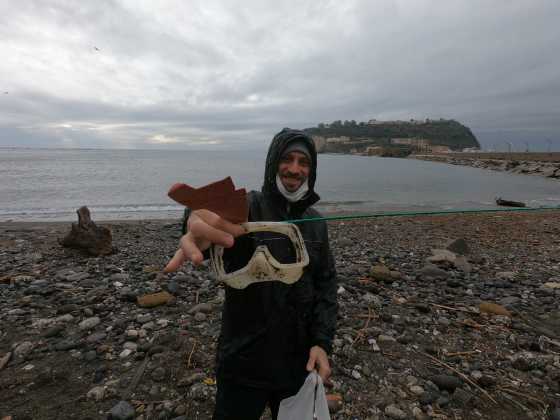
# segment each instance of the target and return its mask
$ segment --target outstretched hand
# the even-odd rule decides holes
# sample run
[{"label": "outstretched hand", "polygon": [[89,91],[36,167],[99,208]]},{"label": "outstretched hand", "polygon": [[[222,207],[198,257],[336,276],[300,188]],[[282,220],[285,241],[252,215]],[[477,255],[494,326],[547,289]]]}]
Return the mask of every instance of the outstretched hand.
[{"label": "outstretched hand", "polygon": [[193,211],[190,215],[187,224],[188,233],[181,237],[179,248],[163,270],[167,273],[175,271],[181,267],[186,261],[191,261],[195,266],[201,264],[204,258],[202,253],[209,248],[213,243],[228,248],[234,245],[234,238],[245,234],[245,229],[240,225],[234,224],[222,218],[218,215],[208,210],[201,209]]},{"label": "outstretched hand", "polygon": [[324,383],[328,383],[328,379],[331,374],[331,370],[327,355],[325,351],[322,347],[318,346],[312,346],[309,353],[309,358],[306,367],[307,371],[311,372],[315,368]]}]

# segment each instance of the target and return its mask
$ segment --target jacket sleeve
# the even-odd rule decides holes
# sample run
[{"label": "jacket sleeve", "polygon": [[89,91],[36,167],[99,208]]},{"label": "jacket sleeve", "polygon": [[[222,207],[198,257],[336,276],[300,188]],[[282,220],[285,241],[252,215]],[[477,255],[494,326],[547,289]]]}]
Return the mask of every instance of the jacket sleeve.
[{"label": "jacket sleeve", "polygon": [[337,282],[335,265],[333,256],[329,245],[327,225],[325,223],[322,228],[322,241],[320,261],[325,261],[314,272],[314,279],[313,277],[315,291],[311,330],[312,346],[317,345],[324,349],[329,354],[330,354],[336,329],[336,323],[338,310],[337,295]]}]

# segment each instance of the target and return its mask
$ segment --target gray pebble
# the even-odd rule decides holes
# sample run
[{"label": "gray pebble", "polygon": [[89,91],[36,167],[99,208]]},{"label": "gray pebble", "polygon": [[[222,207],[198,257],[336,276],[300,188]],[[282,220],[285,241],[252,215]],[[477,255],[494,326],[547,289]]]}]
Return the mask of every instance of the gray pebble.
[{"label": "gray pebble", "polygon": [[214,307],[215,306],[210,303],[199,303],[191,308],[188,312],[189,314],[204,313],[209,313],[213,311]]},{"label": "gray pebble", "polygon": [[207,317],[206,314],[205,314],[201,312],[197,312],[194,317],[195,320],[199,322],[205,321]]},{"label": "gray pebble", "polygon": [[387,416],[393,419],[406,420],[409,416],[402,410],[395,405],[391,404],[386,407],[384,411]]},{"label": "gray pebble", "polygon": [[32,342],[27,341],[25,341],[16,346],[13,352],[13,356],[16,358],[24,358],[32,351],[34,346]]},{"label": "gray pebble", "polygon": [[98,325],[101,321],[99,317],[93,317],[85,319],[81,323],[80,321],[79,328],[82,330],[88,330],[93,328]]},{"label": "gray pebble", "polygon": [[151,373],[151,377],[154,381],[158,382],[163,380],[164,379],[166,375],[166,371],[165,368],[161,367],[156,367]]},{"label": "gray pebble", "polygon": [[134,408],[127,401],[121,401],[113,407],[110,412],[110,420],[131,420],[134,418],[135,412]]}]

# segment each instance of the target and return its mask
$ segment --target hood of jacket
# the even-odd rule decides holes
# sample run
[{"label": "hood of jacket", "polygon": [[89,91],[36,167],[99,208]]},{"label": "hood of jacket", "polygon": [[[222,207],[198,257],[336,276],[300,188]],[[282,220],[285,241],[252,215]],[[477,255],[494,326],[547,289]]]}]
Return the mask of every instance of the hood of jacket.
[{"label": "hood of jacket", "polygon": [[275,135],[269,147],[266,162],[263,187],[262,191],[265,195],[269,196],[275,201],[285,207],[288,202],[278,189],[276,183],[276,177],[280,160],[283,153],[287,146],[292,142],[297,141],[305,143],[309,150],[311,157],[311,162],[310,173],[308,179],[309,190],[305,197],[299,201],[291,204],[291,207],[298,212],[302,212],[308,207],[319,201],[320,197],[315,193],[314,189],[317,173],[317,152],[313,141],[310,136],[303,131],[285,128]]}]

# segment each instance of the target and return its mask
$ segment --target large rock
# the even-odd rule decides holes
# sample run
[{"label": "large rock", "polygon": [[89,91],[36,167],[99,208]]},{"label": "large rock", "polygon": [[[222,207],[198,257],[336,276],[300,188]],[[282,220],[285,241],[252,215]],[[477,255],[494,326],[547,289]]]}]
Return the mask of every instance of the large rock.
[{"label": "large rock", "polygon": [[470,253],[470,250],[468,245],[465,239],[463,238],[459,238],[449,242],[446,246],[446,249],[456,254],[462,255],[466,255]]},{"label": "large rock", "polygon": [[549,167],[547,168],[543,168],[542,173],[542,174],[544,177],[548,177],[555,178],[557,169],[553,167]]},{"label": "large rock", "polygon": [[109,228],[96,225],[91,219],[89,209],[84,206],[77,210],[78,218],[78,223],[72,223],[71,231],[63,238],[58,240],[62,246],[84,250],[89,254],[95,256],[106,255],[111,254],[113,250],[112,245],[112,234]]}]

